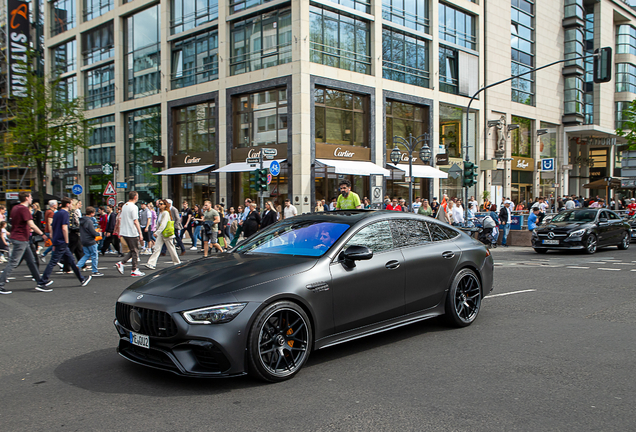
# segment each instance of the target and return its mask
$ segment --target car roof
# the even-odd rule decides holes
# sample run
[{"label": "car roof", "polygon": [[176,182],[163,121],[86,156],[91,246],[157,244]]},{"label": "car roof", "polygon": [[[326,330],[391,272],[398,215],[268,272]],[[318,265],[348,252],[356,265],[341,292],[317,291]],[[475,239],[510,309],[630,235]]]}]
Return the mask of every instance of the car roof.
[{"label": "car roof", "polygon": [[409,212],[399,212],[390,210],[368,209],[358,209],[354,210],[341,210],[325,212],[318,212],[304,213],[293,218],[300,220],[316,220],[333,222],[338,223],[345,223],[351,225],[353,225],[365,220],[382,219],[388,216],[394,217],[422,219],[432,219],[428,217]]}]

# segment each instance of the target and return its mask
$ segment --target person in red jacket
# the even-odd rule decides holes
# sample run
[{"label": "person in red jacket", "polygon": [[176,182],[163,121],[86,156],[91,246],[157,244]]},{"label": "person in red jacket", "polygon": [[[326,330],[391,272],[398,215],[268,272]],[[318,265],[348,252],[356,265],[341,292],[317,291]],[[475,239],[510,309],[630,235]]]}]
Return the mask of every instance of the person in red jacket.
[{"label": "person in red jacket", "polygon": [[636,200],[635,198],[631,198],[631,202],[630,203],[627,207],[629,211],[628,214],[630,216],[634,216],[636,213]]},{"label": "person in red jacket", "polygon": [[398,200],[397,198],[393,198],[391,202],[392,203],[387,204],[386,209],[386,210],[401,211],[402,211],[402,207],[398,204]]}]

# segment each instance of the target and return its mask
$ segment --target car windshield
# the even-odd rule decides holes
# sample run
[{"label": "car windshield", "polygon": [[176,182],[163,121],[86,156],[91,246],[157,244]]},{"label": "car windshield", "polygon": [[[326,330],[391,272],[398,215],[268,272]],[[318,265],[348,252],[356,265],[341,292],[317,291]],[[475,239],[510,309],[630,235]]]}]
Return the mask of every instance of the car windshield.
[{"label": "car windshield", "polygon": [[350,226],[349,224],[318,221],[295,221],[291,219],[274,225],[259,233],[237,248],[235,252],[249,254],[275,254],[320,257],[335,243]]},{"label": "car windshield", "polygon": [[565,211],[558,214],[552,218],[551,222],[562,222],[583,223],[592,222],[596,219],[597,212],[593,210],[574,210],[572,211]]}]

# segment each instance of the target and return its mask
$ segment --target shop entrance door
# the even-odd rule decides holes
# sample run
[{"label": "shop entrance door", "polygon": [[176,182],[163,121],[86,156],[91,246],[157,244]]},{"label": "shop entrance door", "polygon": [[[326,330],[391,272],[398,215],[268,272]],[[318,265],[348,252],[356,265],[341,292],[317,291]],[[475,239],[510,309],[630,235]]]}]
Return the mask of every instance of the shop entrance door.
[{"label": "shop entrance door", "polygon": [[520,203],[524,202],[527,209],[527,204],[532,198],[532,184],[512,184],[511,199],[516,207]]}]

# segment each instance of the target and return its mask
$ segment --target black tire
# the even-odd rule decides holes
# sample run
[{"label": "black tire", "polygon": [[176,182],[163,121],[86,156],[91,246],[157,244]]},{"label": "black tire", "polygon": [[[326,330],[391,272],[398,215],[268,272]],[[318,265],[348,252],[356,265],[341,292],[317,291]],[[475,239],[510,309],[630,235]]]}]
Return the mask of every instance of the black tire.
[{"label": "black tire", "polygon": [[630,234],[629,232],[625,232],[622,237],[621,241],[618,245],[618,249],[621,250],[625,250],[629,248],[630,242]]},{"label": "black tire", "polygon": [[312,345],[312,332],[310,320],[302,308],[290,301],[281,301],[272,304],[261,311],[253,323],[248,340],[248,351],[249,373],[256,378],[269,382],[280,382],[291,378],[296,375],[308,359]]},{"label": "black tire", "polygon": [[548,250],[546,249],[535,248],[534,251],[539,254],[543,254],[547,253]]},{"label": "black tire", "polygon": [[448,324],[455,327],[465,327],[471,324],[476,319],[480,309],[482,297],[481,284],[476,274],[471,269],[461,269],[455,276],[447,294],[445,310],[445,318]]},{"label": "black tire", "polygon": [[597,239],[595,235],[590,233],[586,240],[585,245],[585,249],[584,249],[587,254],[593,254],[597,251],[598,245]]}]

